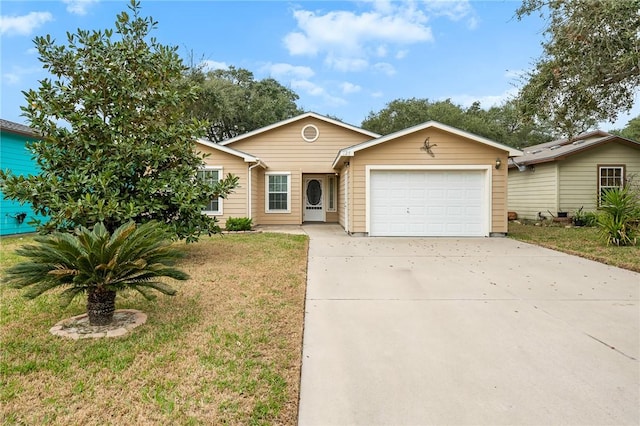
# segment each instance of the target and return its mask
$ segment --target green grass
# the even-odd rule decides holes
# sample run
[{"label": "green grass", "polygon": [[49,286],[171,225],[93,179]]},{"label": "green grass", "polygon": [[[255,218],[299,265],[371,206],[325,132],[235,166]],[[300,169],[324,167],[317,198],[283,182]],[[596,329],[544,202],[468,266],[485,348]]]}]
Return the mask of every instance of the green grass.
[{"label": "green grass", "polygon": [[[32,300],[23,299],[20,291],[0,286],[0,411],[3,424],[57,425],[80,424],[194,424],[250,425],[296,424],[306,276],[307,237],[276,234],[243,234],[206,238],[197,244],[183,245],[187,255],[180,267],[192,276],[191,280],[174,284],[179,293],[173,297],[161,296],[152,303],[132,293],[117,297],[116,308],[142,309],[148,316],[147,322],[123,338],[72,341],[51,335],[48,331],[57,321],[85,312],[85,300],[76,300],[67,308],[61,309],[54,293]],[[31,238],[1,240],[0,271],[18,261],[13,251]]]},{"label": "green grass", "polygon": [[635,271],[640,273],[640,245],[623,247],[607,246],[599,236],[598,228],[594,227],[535,226],[531,224],[519,224],[511,222],[509,226],[509,237],[522,241],[538,245],[615,266]]}]

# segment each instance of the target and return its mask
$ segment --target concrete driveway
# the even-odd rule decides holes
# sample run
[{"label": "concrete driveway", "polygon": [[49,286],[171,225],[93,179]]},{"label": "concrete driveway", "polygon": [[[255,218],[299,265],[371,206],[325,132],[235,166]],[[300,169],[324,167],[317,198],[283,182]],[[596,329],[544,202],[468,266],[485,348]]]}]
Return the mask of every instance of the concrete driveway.
[{"label": "concrete driveway", "polygon": [[639,274],[504,238],[466,239],[370,238],[347,237],[339,227],[328,225],[303,226],[311,238],[309,261],[299,419],[299,425],[539,425],[568,424],[579,425],[640,425],[640,343]]}]

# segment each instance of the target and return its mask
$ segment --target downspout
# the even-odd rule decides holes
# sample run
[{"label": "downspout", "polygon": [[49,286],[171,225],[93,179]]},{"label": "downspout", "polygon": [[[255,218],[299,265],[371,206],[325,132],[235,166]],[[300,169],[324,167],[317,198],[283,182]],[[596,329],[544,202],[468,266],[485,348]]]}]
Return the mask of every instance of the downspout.
[{"label": "downspout", "polygon": [[261,163],[259,159],[258,160],[254,165],[253,165],[248,168],[248,218],[252,220],[252,195],[253,197],[252,188],[252,169],[260,165]]}]

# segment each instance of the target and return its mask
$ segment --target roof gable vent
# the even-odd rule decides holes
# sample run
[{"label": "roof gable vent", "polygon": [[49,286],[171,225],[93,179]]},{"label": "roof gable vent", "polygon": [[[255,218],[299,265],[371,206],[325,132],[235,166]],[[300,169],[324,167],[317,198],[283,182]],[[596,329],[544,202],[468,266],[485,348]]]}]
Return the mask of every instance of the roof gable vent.
[{"label": "roof gable vent", "polygon": [[309,125],[304,126],[301,132],[302,138],[307,142],[313,142],[317,140],[319,136],[319,131],[317,127],[313,125],[309,124]]}]

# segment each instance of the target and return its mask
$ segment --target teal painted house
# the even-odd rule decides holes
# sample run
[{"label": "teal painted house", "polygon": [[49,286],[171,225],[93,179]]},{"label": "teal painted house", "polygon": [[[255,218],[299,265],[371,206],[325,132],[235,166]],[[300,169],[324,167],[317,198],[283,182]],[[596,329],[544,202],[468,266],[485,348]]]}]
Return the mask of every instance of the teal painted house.
[{"label": "teal painted house", "polygon": [[[36,136],[32,130],[27,126],[9,121],[0,119],[0,168],[4,170],[8,169],[17,175],[37,174],[38,170],[36,162],[32,158],[32,154],[26,149],[25,142],[34,140]],[[32,232],[36,229],[28,224],[35,216],[29,204],[23,204],[10,200],[6,200],[0,191],[0,236]]]}]

